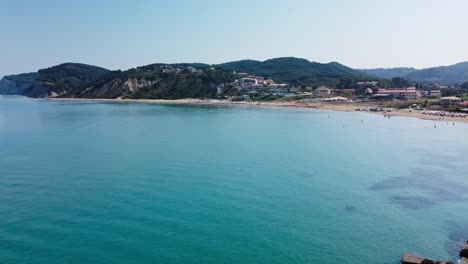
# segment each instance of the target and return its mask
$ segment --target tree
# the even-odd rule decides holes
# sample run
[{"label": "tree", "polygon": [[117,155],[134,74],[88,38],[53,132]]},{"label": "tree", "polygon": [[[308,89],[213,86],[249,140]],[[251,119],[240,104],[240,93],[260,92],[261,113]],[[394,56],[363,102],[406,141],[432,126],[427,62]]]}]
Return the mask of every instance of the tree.
[{"label": "tree", "polygon": [[445,97],[446,96],[456,96],[462,94],[463,92],[462,90],[454,88],[445,88],[447,89],[442,89],[441,91],[441,95]]},{"label": "tree", "polygon": [[392,79],[392,86],[396,88],[406,88],[408,85],[409,84],[407,80],[401,77],[395,77],[393,78]]},{"label": "tree", "polygon": [[466,90],[468,90],[468,82],[466,82],[461,85],[461,89]]}]

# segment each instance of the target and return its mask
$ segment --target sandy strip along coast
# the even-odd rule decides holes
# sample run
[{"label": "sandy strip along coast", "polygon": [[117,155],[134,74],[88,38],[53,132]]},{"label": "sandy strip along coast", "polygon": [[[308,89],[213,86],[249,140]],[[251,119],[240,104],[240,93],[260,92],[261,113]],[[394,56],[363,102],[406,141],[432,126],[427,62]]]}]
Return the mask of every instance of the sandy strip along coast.
[{"label": "sandy strip along coast", "polygon": [[[103,102],[126,103],[148,103],[165,104],[198,105],[242,106],[254,106],[277,107],[286,107],[309,108],[337,111],[357,111],[357,109],[368,107],[375,107],[375,105],[362,103],[351,103],[311,102],[306,103],[298,102],[284,102],[280,101],[268,102],[255,102],[235,101],[231,101],[212,99],[177,99],[173,100],[157,99],[96,99],[74,98],[49,98],[46,100],[63,101],[94,101]],[[468,118],[458,117],[442,117],[422,114],[422,111],[418,111],[400,110],[402,109],[386,113],[382,112],[364,112],[368,113],[392,116],[397,116],[410,117],[443,122],[461,122],[468,123]]]}]

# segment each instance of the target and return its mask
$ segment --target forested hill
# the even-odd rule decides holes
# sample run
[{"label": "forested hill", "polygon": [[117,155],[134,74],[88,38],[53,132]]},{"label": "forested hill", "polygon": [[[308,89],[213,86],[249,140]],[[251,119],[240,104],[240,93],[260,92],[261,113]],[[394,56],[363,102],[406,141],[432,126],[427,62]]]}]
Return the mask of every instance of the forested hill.
[{"label": "forested hill", "polygon": [[81,89],[84,87],[92,86],[100,77],[110,72],[109,70],[100,67],[77,63],[64,63],[50,68],[38,70],[37,84],[44,87],[47,95],[53,95],[57,96],[67,94],[72,91]]},{"label": "forested hill", "polygon": [[402,77],[411,80],[421,82],[433,82],[450,85],[463,83],[468,81],[468,62],[461,62],[463,63],[453,64],[455,65],[434,67],[424,69],[404,68],[390,68],[386,69],[382,68],[378,69],[362,69],[361,71],[367,74],[376,76],[382,78],[386,79],[390,79],[394,77]]},{"label": "forested hill", "polygon": [[423,81],[438,82],[444,84],[453,84],[467,82],[468,80],[468,62],[462,62],[454,65],[446,66],[434,67],[415,71],[406,75],[406,78],[417,81]]},{"label": "forested hill", "polygon": [[153,64],[124,71],[111,71],[98,67],[89,65],[72,63],[67,63],[40,70],[36,73],[7,76],[0,81],[0,94],[10,94],[25,95],[31,97],[57,97],[80,98],[115,98],[119,97],[132,98],[169,99],[192,98],[213,98],[216,94],[218,85],[230,84],[235,81],[235,76],[232,71],[217,67],[211,67],[205,64]]},{"label": "forested hill", "polygon": [[153,64],[124,71],[114,71],[101,77],[93,86],[81,91],[68,95],[73,97],[92,98],[118,98],[116,97],[143,99],[170,99],[193,98],[212,98],[216,96],[218,86],[226,86],[235,81],[235,75],[230,71],[221,68],[208,66],[204,64]]},{"label": "forested hill", "polygon": [[283,82],[298,85],[329,85],[334,86],[338,84],[342,78],[354,78],[357,80],[365,80],[370,78],[364,73],[345,66],[336,62],[324,63],[311,62],[305,59],[290,57],[284,57],[282,58],[277,58],[264,61],[245,60],[230,62],[218,65],[221,67],[260,76],[271,78],[277,82]]},{"label": "forested hill", "polygon": [[400,67],[396,68],[387,68],[367,69],[362,69],[360,70],[366,74],[375,76],[386,79],[391,79],[395,77],[404,77],[410,73],[411,73],[418,70],[417,69],[408,67]]},{"label": "forested hill", "polygon": [[35,97],[58,96],[66,94],[73,90],[92,85],[98,78],[110,72],[109,70],[99,67],[77,63],[66,63],[44,69],[42,69],[35,73],[30,73],[6,76],[0,81],[0,94],[12,94],[23,95],[31,97]]}]

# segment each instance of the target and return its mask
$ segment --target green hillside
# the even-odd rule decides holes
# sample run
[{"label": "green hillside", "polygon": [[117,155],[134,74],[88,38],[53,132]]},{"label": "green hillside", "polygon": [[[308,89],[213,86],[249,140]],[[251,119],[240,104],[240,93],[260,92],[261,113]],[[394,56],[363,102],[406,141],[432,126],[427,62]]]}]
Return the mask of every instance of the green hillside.
[{"label": "green hillside", "polygon": [[110,72],[109,70],[99,67],[85,64],[75,63],[66,63],[44,69],[38,70],[38,77],[36,83],[44,87],[48,95],[54,93],[58,95],[66,94],[76,90],[82,89],[87,87],[93,85],[96,80],[102,76]]},{"label": "green hillside", "polygon": [[416,71],[406,75],[406,78],[417,81],[425,81],[436,82],[444,84],[451,84],[462,83],[468,81],[468,61],[448,66],[443,66],[424,69]]},{"label": "green hillside", "polygon": [[336,62],[333,62],[324,64],[315,62],[311,62],[305,59],[290,57],[285,57],[283,58],[277,58],[264,61],[246,60],[225,63],[218,65],[224,68],[271,78],[277,82],[283,82],[298,85],[335,85],[344,77],[352,77],[365,80],[370,78],[363,73],[350,68]]},{"label": "green hillside", "polygon": [[408,67],[400,67],[396,68],[387,68],[367,69],[361,69],[360,71],[364,72],[366,74],[376,76],[380,78],[389,79],[391,79],[395,77],[404,77],[409,74],[415,71],[417,71],[417,69]]}]

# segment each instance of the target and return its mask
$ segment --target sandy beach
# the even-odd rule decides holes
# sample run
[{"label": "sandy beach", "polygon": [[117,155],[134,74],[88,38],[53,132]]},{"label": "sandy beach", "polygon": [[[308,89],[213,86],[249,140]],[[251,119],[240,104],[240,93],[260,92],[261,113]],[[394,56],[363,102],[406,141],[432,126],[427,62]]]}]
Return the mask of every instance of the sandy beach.
[{"label": "sandy beach", "polygon": [[[339,111],[359,111],[360,108],[372,107],[376,107],[376,105],[371,103],[359,103],[315,102],[299,102],[295,101],[289,102],[284,101],[262,102],[231,101],[212,99],[190,99],[192,98],[171,100],[161,99],[98,99],[76,98],[48,98],[45,100],[64,101],[95,101],[102,102],[125,103],[147,103],[164,104],[187,105],[209,105],[232,106],[247,106],[280,107],[309,108],[324,110]],[[397,109],[390,112],[365,112],[363,113],[377,114],[391,116],[397,116],[417,118],[428,120],[451,122],[461,122],[468,123],[468,118],[458,117],[442,117],[422,114],[422,111],[410,111],[406,109]]]}]

